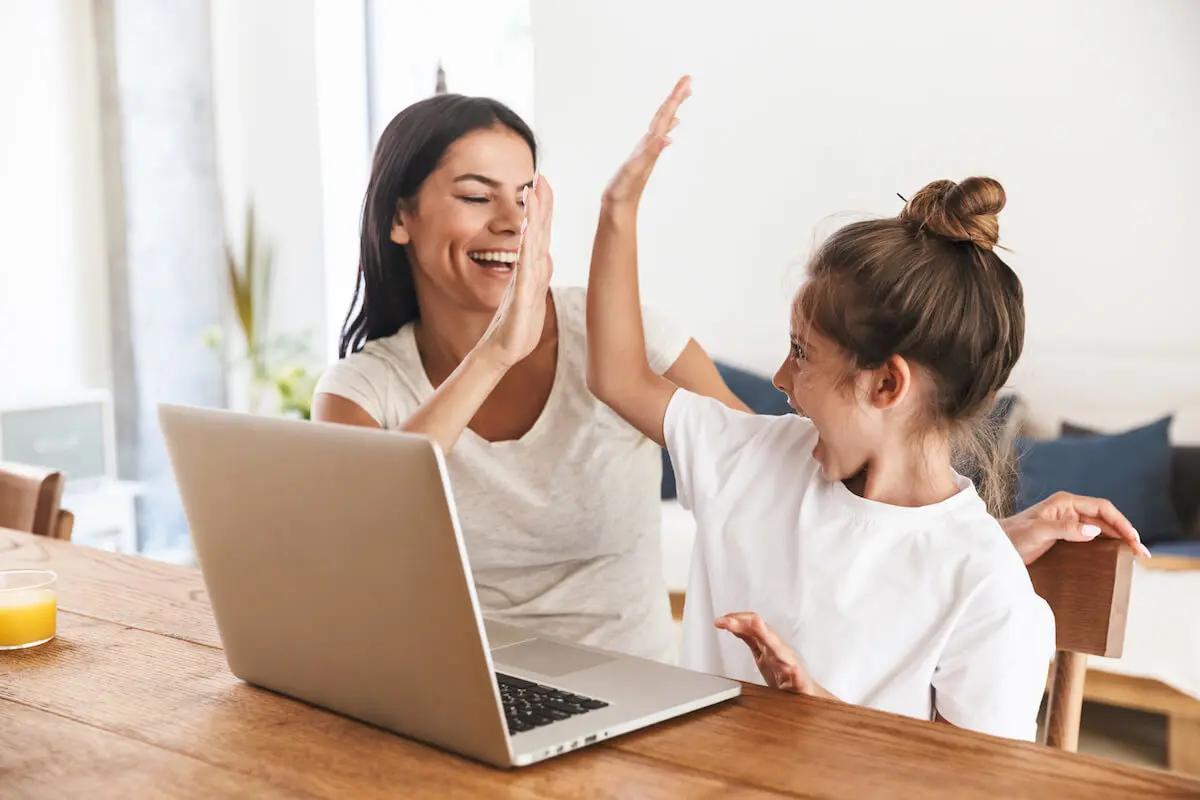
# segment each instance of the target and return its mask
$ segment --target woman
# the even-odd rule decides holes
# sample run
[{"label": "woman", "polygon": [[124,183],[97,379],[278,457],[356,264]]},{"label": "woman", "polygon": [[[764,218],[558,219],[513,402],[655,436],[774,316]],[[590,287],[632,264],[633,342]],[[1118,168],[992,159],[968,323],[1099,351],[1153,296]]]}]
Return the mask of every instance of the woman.
[{"label": "woman", "polygon": [[[660,558],[660,450],[593,397],[586,384],[585,291],[549,287],[552,267],[548,250],[552,197],[547,181],[536,182],[536,142],[526,123],[496,100],[442,94],[416,103],[393,118],[378,143],[364,205],[358,285],[343,333],[339,361],[323,375],[314,400],[315,420],[422,433],[437,441],[445,453],[480,604],[489,616],[589,644],[662,660],[673,659],[674,637]],[[1085,539],[1103,531],[1137,542],[1130,524],[1106,501],[1061,494],[1001,523],[1028,563],[1059,538]],[[647,351],[653,368],[678,385],[743,410],[700,345],[643,308]]]}]

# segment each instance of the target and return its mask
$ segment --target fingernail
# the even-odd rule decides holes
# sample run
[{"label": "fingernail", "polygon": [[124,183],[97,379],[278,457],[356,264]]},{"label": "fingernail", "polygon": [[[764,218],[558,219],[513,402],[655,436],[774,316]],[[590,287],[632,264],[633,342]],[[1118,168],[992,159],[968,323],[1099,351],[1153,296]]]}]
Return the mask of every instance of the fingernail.
[{"label": "fingernail", "polygon": [[540,172],[536,172],[532,184],[532,188],[536,189],[540,176]]},{"label": "fingernail", "polygon": [[520,233],[523,236],[526,230],[528,221],[527,219],[523,219],[521,224]]},{"label": "fingernail", "polygon": [[1082,536],[1087,539],[1092,539],[1100,534],[1101,530],[1098,526],[1089,524],[1087,524],[1082,526],[1081,531],[1080,530]]},{"label": "fingernail", "polygon": [[1148,549],[1148,548],[1143,545],[1139,543],[1138,547],[1139,547],[1141,553],[1144,557],[1148,559],[1152,558],[1152,553]]},{"label": "fingernail", "polygon": [[1141,538],[1139,532],[1135,529],[1137,528],[1133,528],[1133,533],[1136,540],[1140,542]]},{"label": "fingernail", "polygon": [[522,202],[524,205],[527,201],[528,193],[530,188],[531,187],[527,186],[522,189]]}]

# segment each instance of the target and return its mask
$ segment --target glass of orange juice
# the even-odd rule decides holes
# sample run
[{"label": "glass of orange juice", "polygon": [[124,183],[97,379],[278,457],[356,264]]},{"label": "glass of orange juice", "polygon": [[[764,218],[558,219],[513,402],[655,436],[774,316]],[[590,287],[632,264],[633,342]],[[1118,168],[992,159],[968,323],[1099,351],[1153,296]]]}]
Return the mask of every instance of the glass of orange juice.
[{"label": "glass of orange juice", "polygon": [[19,649],[39,645],[53,639],[56,633],[57,602],[56,595],[57,574],[49,570],[15,569],[11,570],[0,570],[0,650]]}]

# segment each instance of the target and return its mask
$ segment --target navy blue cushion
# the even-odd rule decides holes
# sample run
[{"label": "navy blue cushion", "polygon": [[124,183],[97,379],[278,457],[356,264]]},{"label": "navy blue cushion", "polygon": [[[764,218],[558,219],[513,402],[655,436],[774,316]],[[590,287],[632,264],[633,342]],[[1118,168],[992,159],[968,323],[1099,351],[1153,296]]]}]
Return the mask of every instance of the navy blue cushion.
[{"label": "navy blue cushion", "polygon": [[1059,490],[1106,498],[1115,504],[1137,529],[1146,544],[1179,538],[1182,526],[1170,499],[1171,462],[1172,456],[1168,432],[1172,417],[1166,417],[1146,426],[1117,434],[1082,437],[1065,437],[1049,441],[1019,440],[1017,450],[1019,462],[1019,486],[1016,505],[1018,510],[1029,507]]},{"label": "navy blue cushion", "polygon": [[[785,395],[773,386],[771,379],[718,361],[716,366],[724,381],[731,391],[753,411],[758,414],[773,415],[782,415],[792,412]],[[661,497],[665,500],[673,499],[677,497],[674,471],[666,448],[662,452],[662,474]]]},{"label": "navy blue cushion", "polygon": [[[1200,491],[1197,490],[1200,485],[1200,446],[1175,444],[1172,448],[1171,487],[1170,493],[1177,517],[1183,524],[1183,538],[1200,540]],[[1088,436],[1101,435],[1097,430],[1063,421],[1060,432],[1062,436]]]}]

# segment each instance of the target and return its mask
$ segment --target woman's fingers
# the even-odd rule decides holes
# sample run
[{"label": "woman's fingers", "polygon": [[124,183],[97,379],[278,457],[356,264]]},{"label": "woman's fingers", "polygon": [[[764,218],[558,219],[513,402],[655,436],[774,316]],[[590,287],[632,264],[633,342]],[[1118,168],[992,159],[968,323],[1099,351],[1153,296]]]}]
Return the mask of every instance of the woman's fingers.
[{"label": "woman's fingers", "polygon": [[536,255],[541,260],[547,260],[549,256],[551,225],[554,201],[553,192],[548,180],[542,178],[539,173],[535,178],[534,194],[538,205],[537,210],[539,214],[540,233],[539,240],[539,250]]},{"label": "woman's fingers", "polygon": [[1130,521],[1107,499],[1062,492],[1049,498],[1049,502],[1066,507],[1074,513],[1082,523],[1095,525],[1108,537],[1121,539],[1128,543],[1135,551],[1148,556],[1150,552],[1142,545],[1139,534]]},{"label": "woman's fingers", "polygon": [[553,197],[553,193],[548,181],[537,176],[535,180],[535,185],[524,190],[525,216],[519,253],[514,280],[522,287],[537,288],[549,281],[551,266],[549,254],[549,245]]},{"label": "woman's fingers", "polygon": [[1139,540],[1137,531],[1126,517],[1107,499],[1063,492],[1051,498],[1051,502],[1069,504],[1078,516],[1092,518],[1102,523],[1102,529],[1107,528],[1117,534],[1118,538],[1130,540]]},{"label": "woman's fingers", "polygon": [[[1099,528],[1101,534],[1109,538],[1119,539],[1125,542],[1133,549],[1136,554],[1147,558],[1151,557],[1150,551],[1142,543],[1138,534],[1132,527],[1125,529],[1118,528],[1109,521],[1099,517],[1092,517],[1084,515],[1080,517],[1080,523],[1085,526],[1090,525]],[[1085,541],[1093,537],[1079,539]]]}]

